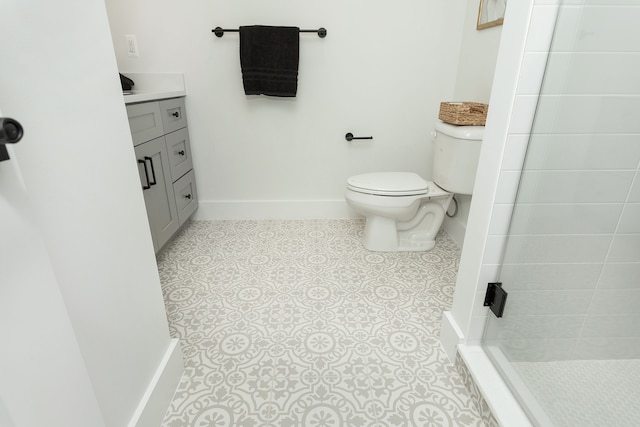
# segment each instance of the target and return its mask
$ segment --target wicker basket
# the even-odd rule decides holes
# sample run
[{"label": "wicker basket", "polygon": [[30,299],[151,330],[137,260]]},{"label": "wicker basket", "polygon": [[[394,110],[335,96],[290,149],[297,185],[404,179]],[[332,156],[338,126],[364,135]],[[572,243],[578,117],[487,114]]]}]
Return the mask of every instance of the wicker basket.
[{"label": "wicker basket", "polygon": [[466,102],[442,102],[440,105],[439,119],[447,123],[458,125],[476,126],[485,125],[488,108],[488,105],[480,103]]}]

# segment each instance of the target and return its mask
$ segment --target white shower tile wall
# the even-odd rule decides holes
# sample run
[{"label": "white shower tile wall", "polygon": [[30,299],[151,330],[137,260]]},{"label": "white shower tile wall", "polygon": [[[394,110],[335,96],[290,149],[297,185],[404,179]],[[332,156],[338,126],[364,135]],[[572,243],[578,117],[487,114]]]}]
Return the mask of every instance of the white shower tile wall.
[{"label": "white shower tile wall", "polygon": [[[542,57],[548,57],[545,77],[529,142],[526,170],[522,175],[518,194],[517,219],[511,224],[509,246],[500,278],[509,290],[509,316],[492,325],[490,339],[505,346],[516,360],[531,361],[570,358],[640,358],[640,334],[637,330],[640,283],[635,279],[640,271],[640,136],[640,122],[634,117],[640,109],[640,83],[634,70],[640,66],[640,30],[635,23],[640,22],[640,4],[637,0],[581,1],[535,1],[508,139],[517,143],[529,138],[527,122],[532,120],[531,98],[540,79]],[[519,159],[523,154],[522,144],[506,148],[484,259],[485,267],[501,262],[505,233],[513,198]],[[555,35],[551,38],[556,12],[558,16]],[[478,312],[483,301],[476,298]],[[548,347],[544,352],[537,347],[542,344]],[[478,283],[479,291],[487,284]],[[479,340],[482,335],[468,338]]]},{"label": "white shower tile wall", "polygon": [[171,335],[180,339],[187,368],[164,420],[163,427],[208,426],[393,426],[398,425],[485,426],[454,365],[448,359],[438,340],[442,312],[450,307],[460,255],[457,246],[447,234],[440,233],[432,252],[371,253],[361,246],[363,220],[335,220],[255,221],[192,221],[160,255],[158,262]]}]

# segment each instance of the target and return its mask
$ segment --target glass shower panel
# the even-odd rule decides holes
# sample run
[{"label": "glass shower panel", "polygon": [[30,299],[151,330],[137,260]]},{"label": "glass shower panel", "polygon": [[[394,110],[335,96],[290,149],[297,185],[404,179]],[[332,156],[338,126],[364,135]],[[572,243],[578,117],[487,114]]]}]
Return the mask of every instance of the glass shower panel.
[{"label": "glass shower panel", "polygon": [[512,216],[499,278],[509,293],[504,316],[499,319],[490,314],[484,337],[485,349],[536,425],[573,426],[640,425],[640,268],[640,25],[640,0],[596,1],[559,5],[559,12]]}]

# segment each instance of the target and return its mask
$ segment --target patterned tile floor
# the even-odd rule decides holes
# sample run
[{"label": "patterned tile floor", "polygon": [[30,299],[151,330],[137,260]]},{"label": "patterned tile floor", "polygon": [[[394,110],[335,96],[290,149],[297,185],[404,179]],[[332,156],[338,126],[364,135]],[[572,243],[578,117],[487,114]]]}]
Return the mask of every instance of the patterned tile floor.
[{"label": "patterned tile floor", "polygon": [[444,233],[439,234],[435,248],[428,252],[378,253],[365,251],[360,242],[364,222],[357,220],[295,220],[287,221],[192,221],[158,258],[159,268],[172,337],[180,338],[187,368],[164,420],[163,427],[264,426],[338,427],[344,426],[484,426],[454,366],[448,360],[438,341],[442,311],[450,308],[459,258],[458,246]]}]

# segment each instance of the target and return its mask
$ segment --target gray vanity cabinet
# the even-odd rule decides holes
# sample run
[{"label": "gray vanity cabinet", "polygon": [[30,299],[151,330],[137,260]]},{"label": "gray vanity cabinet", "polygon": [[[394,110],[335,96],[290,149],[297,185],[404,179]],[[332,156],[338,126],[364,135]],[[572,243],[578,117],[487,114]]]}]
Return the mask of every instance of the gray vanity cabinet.
[{"label": "gray vanity cabinet", "polygon": [[154,248],[156,252],[168,241],[179,228],[179,221],[171,177],[169,173],[169,162],[164,136],[136,146],[135,150],[149,223],[154,241]]},{"label": "gray vanity cabinet", "polygon": [[197,209],[198,202],[183,97],[163,100],[126,105],[128,116],[149,223],[156,253],[166,244],[180,227]]}]

